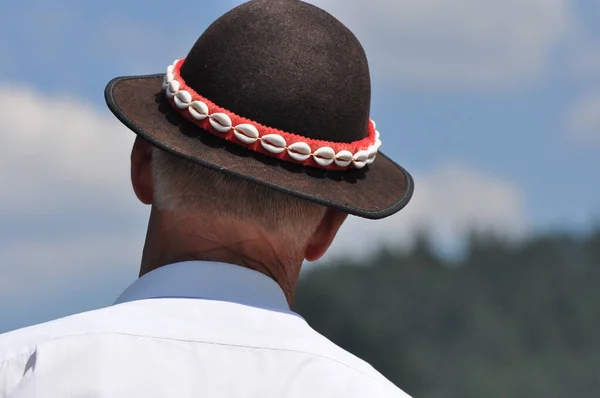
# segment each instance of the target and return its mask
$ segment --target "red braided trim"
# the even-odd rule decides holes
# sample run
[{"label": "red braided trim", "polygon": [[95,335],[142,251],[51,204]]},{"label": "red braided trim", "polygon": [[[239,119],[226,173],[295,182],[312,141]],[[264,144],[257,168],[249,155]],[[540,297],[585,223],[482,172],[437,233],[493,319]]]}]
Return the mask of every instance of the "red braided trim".
[{"label": "red braided trim", "polygon": [[297,164],[331,170],[345,170],[351,168],[361,168],[374,161],[381,143],[375,123],[371,120],[369,124],[368,136],[361,140],[349,143],[341,143],[312,139],[266,126],[238,115],[215,104],[208,99],[200,95],[187,85],[179,73],[184,60],[177,60],[167,70],[163,83],[167,98],[174,108],[185,118],[197,126],[210,133],[256,152]]}]

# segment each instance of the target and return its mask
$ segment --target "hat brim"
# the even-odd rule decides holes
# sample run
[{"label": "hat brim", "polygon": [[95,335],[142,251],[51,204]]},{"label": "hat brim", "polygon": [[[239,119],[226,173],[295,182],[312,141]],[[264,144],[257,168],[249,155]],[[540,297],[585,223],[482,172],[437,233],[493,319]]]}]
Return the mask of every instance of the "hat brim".
[{"label": "hat brim", "polygon": [[105,93],[107,105],[117,118],[130,129],[156,146],[171,153],[203,166],[230,174],[271,188],[289,194],[357,216],[372,219],[384,218],[402,209],[410,200],[414,187],[413,179],[407,171],[379,152],[374,163],[361,170],[329,171],[292,164],[254,152],[219,138],[197,127],[180,116],[166,100],[162,88],[163,73],[155,75],[119,77],[108,83]]}]

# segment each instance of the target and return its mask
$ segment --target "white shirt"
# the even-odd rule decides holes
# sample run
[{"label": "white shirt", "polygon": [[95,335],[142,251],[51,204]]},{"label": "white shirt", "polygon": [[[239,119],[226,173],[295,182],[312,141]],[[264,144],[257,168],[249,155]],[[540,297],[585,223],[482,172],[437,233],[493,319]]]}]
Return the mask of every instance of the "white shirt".
[{"label": "white shirt", "polygon": [[125,397],[129,398],[176,397],[254,398],[389,397],[410,398],[368,364],[340,348],[313,330],[301,317],[290,310],[282,291],[274,281],[260,273],[234,265],[204,262],[186,262],[163,267],[145,275],[130,286],[111,307],[84,313],[0,335],[0,398]]}]

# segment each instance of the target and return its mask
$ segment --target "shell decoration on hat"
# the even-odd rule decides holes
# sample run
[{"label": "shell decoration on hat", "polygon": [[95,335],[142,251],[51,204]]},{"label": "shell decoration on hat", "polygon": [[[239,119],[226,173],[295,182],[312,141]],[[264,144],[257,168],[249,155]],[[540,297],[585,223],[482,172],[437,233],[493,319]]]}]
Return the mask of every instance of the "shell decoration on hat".
[{"label": "shell decoration on hat", "polygon": [[361,140],[348,143],[342,143],[318,140],[264,126],[251,120],[244,118],[217,105],[197,93],[190,87],[186,85],[180,74],[180,69],[185,59],[176,61],[168,67],[163,82],[163,88],[169,101],[179,113],[192,123],[210,133],[247,148],[282,160],[307,166],[330,170],[336,170],[361,169],[374,162],[382,143],[374,121],[370,120],[368,136]]}]

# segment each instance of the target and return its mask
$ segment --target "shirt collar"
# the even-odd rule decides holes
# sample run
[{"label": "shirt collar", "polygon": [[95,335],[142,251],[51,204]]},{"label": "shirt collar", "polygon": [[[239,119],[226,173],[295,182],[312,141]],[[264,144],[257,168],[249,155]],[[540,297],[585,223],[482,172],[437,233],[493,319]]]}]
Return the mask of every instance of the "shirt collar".
[{"label": "shirt collar", "polygon": [[223,263],[199,261],[189,261],[163,266],[144,275],[127,288],[116,301],[115,305],[127,302],[155,298],[192,298],[232,302],[256,307],[289,311],[289,306],[281,288],[273,279],[259,272],[239,266]]}]

